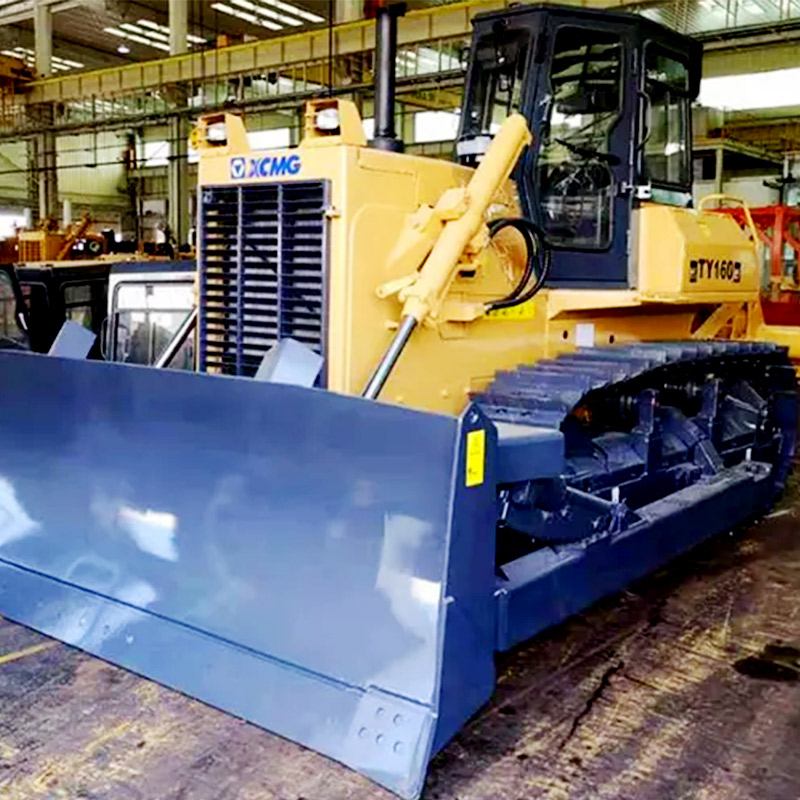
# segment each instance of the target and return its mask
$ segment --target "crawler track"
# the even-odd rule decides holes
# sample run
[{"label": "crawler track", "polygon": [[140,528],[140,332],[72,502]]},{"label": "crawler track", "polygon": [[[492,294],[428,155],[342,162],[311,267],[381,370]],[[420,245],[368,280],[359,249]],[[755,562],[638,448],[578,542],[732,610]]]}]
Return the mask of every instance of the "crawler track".
[{"label": "crawler track", "polygon": [[[492,420],[560,429],[566,437],[566,466],[563,485],[633,511],[692,485],[717,479],[744,462],[769,466],[772,484],[771,501],[782,488],[791,466],[797,436],[798,404],[795,373],[784,349],[770,343],[715,341],[658,342],[582,350],[497,375],[487,391],[473,398]],[[530,490],[522,501],[518,487],[506,491],[506,499],[553,509],[553,498],[530,500]],[[555,536],[559,541],[581,538],[585,533],[577,526],[574,536],[562,528]]]}]

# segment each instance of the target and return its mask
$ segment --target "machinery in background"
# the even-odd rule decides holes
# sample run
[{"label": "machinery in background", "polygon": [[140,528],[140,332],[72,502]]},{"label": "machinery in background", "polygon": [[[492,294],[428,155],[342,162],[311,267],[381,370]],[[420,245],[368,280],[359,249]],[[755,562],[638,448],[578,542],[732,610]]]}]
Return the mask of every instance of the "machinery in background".
[{"label": "machinery in background", "polygon": [[768,509],[785,483],[795,449],[798,415],[797,380],[786,349],[800,354],[800,327],[766,325],[761,307],[761,272],[753,243],[732,218],[691,208],[691,104],[699,90],[701,45],[638,16],[545,5],[517,6],[476,17],[455,164],[404,154],[394,134],[393,84],[396,14],[391,8],[378,11],[375,147],[369,148],[354,104],[328,96],[307,105],[302,144],[286,151],[251,152],[242,119],[228,113],[205,117],[192,135],[199,160],[198,373],[0,353],[0,440],[6,513],[0,515],[0,614],[185,692],[343,762],[408,799],[421,794],[428,762],[492,694],[496,656],[707,539]]},{"label": "machinery in background", "polygon": [[[195,261],[67,261],[38,264],[31,263],[3,268],[16,287],[15,293],[21,300],[27,339],[31,350],[42,354],[49,351],[64,322],[69,321],[77,323],[93,332],[98,339],[90,352],[91,358],[153,365],[194,306]],[[186,343],[175,366],[188,369],[194,368],[192,341]],[[10,299],[7,304],[7,326],[12,323]]]},{"label": "machinery in background", "polygon": [[66,230],[60,230],[57,221],[51,218],[45,219],[35,231],[20,231],[17,235],[18,256],[15,260],[26,263],[37,262],[62,261],[73,259],[94,259],[107,252],[107,244],[105,236],[89,232],[94,220],[85,213],[79,220],[67,226]]},{"label": "machinery in background", "polygon": [[[192,261],[161,262],[125,262],[112,265],[108,286],[108,315],[102,332],[103,352],[106,360],[126,363],[155,365],[173,341],[196,306],[196,263]],[[187,337],[170,360],[171,368],[193,370],[195,365],[194,337]]]},{"label": "machinery in background", "polygon": [[34,79],[34,72],[28,67],[23,59],[4,54],[0,56],[0,92],[10,94],[22,94],[25,90],[25,85]]},{"label": "machinery in background", "polygon": [[[76,322],[99,336],[106,314],[108,283],[111,266],[109,262],[88,262],[62,261],[42,264],[30,263],[17,265],[15,269],[29,324],[30,347],[35,353],[48,353],[65,320]],[[97,342],[89,354],[93,358],[101,358],[100,347]]]},{"label": "machinery in background", "polygon": [[753,235],[761,245],[764,258],[764,284],[765,296],[762,306],[765,319],[768,323],[778,325],[800,325],[800,277],[798,273],[798,262],[800,258],[800,208],[782,204],[763,207],[748,207],[738,202],[734,205],[723,206],[714,211],[732,216],[742,229]]}]

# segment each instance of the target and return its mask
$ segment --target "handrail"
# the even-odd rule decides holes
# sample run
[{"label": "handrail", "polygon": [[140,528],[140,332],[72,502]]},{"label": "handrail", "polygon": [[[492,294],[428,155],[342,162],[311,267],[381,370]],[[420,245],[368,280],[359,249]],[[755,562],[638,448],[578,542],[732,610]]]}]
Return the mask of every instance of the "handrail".
[{"label": "handrail", "polygon": [[187,316],[184,321],[166,347],[153,366],[156,368],[167,368],[177,353],[186,341],[191,333],[195,330],[198,318],[198,310],[196,306]]},{"label": "handrail", "polygon": [[723,193],[712,193],[701,198],[698,202],[696,211],[701,212],[706,203],[712,201],[735,203],[741,206],[754,243],[758,245],[760,241],[760,237],[752,217],[749,206],[744,199],[736,196]]}]

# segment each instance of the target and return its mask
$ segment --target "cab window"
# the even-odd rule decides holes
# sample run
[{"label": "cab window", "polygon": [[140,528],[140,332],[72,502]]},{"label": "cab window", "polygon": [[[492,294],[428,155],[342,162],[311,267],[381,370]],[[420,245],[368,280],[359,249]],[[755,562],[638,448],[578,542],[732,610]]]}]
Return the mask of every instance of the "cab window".
[{"label": "cab window", "polygon": [[86,328],[96,332],[105,315],[106,297],[106,280],[95,280],[86,282],[65,283],[62,288],[64,306],[66,319],[76,322]]},{"label": "cab window", "polygon": [[687,66],[681,61],[652,43],[647,47],[645,55],[645,92],[647,103],[644,127],[644,154],[643,161],[645,181],[681,187],[691,186],[691,156],[689,140],[690,98],[689,74]]},{"label": "cab window", "polygon": [[475,50],[475,58],[466,109],[466,118],[462,122],[463,129],[460,137],[477,137],[495,134],[510,113],[521,110],[523,84],[529,58],[531,33],[526,30],[492,32],[478,39]]},{"label": "cab window", "polygon": [[[149,365],[155,363],[170,343],[194,305],[194,281],[132,281],[119,284],[114,292],[112,317],[114,345],[110,360]],[[194,340],[190,336],[169,364],[173,368],[192,370],[194,366]]]},{"label": "cab window", "polygon": [[612,207],[615,191],[612,169],[620,160],[610,153],[612,133],[620,118],[622,97],[622,42],[618,35],[604,31],[562,26],[556,34],[549,82],[548,115],[542,130],[542,141],[537,164],[537,172],[542,223],[551,244],[577,249],[602,250],[610,246],[612,230]]},{"label": "cab window", "polygon": [[11,277],[6,270],[0,269],[0,348],[7,347],[27,347],[28,342],[26,333],[21,328],[19,323],[17,299]]}]

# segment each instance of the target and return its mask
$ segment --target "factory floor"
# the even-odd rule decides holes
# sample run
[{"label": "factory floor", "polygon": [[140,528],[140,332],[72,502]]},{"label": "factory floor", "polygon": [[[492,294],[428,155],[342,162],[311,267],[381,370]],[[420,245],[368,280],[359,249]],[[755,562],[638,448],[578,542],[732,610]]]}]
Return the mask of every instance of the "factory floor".
[{"label": "factory floor", "polygon": [[[792,644],[800,644],[800,483],[796,482],[773,514],[746,530],[707,544],[663,571],[550,632],[503,659],[496,698],[431,765],[425,796],[429,800],[637,799],[789,800],[800,797],[800,683]],[[0,624],[0,799],[14,800],[389,800],[390,794],[329,760],[185,697],[3,620]]]}]

